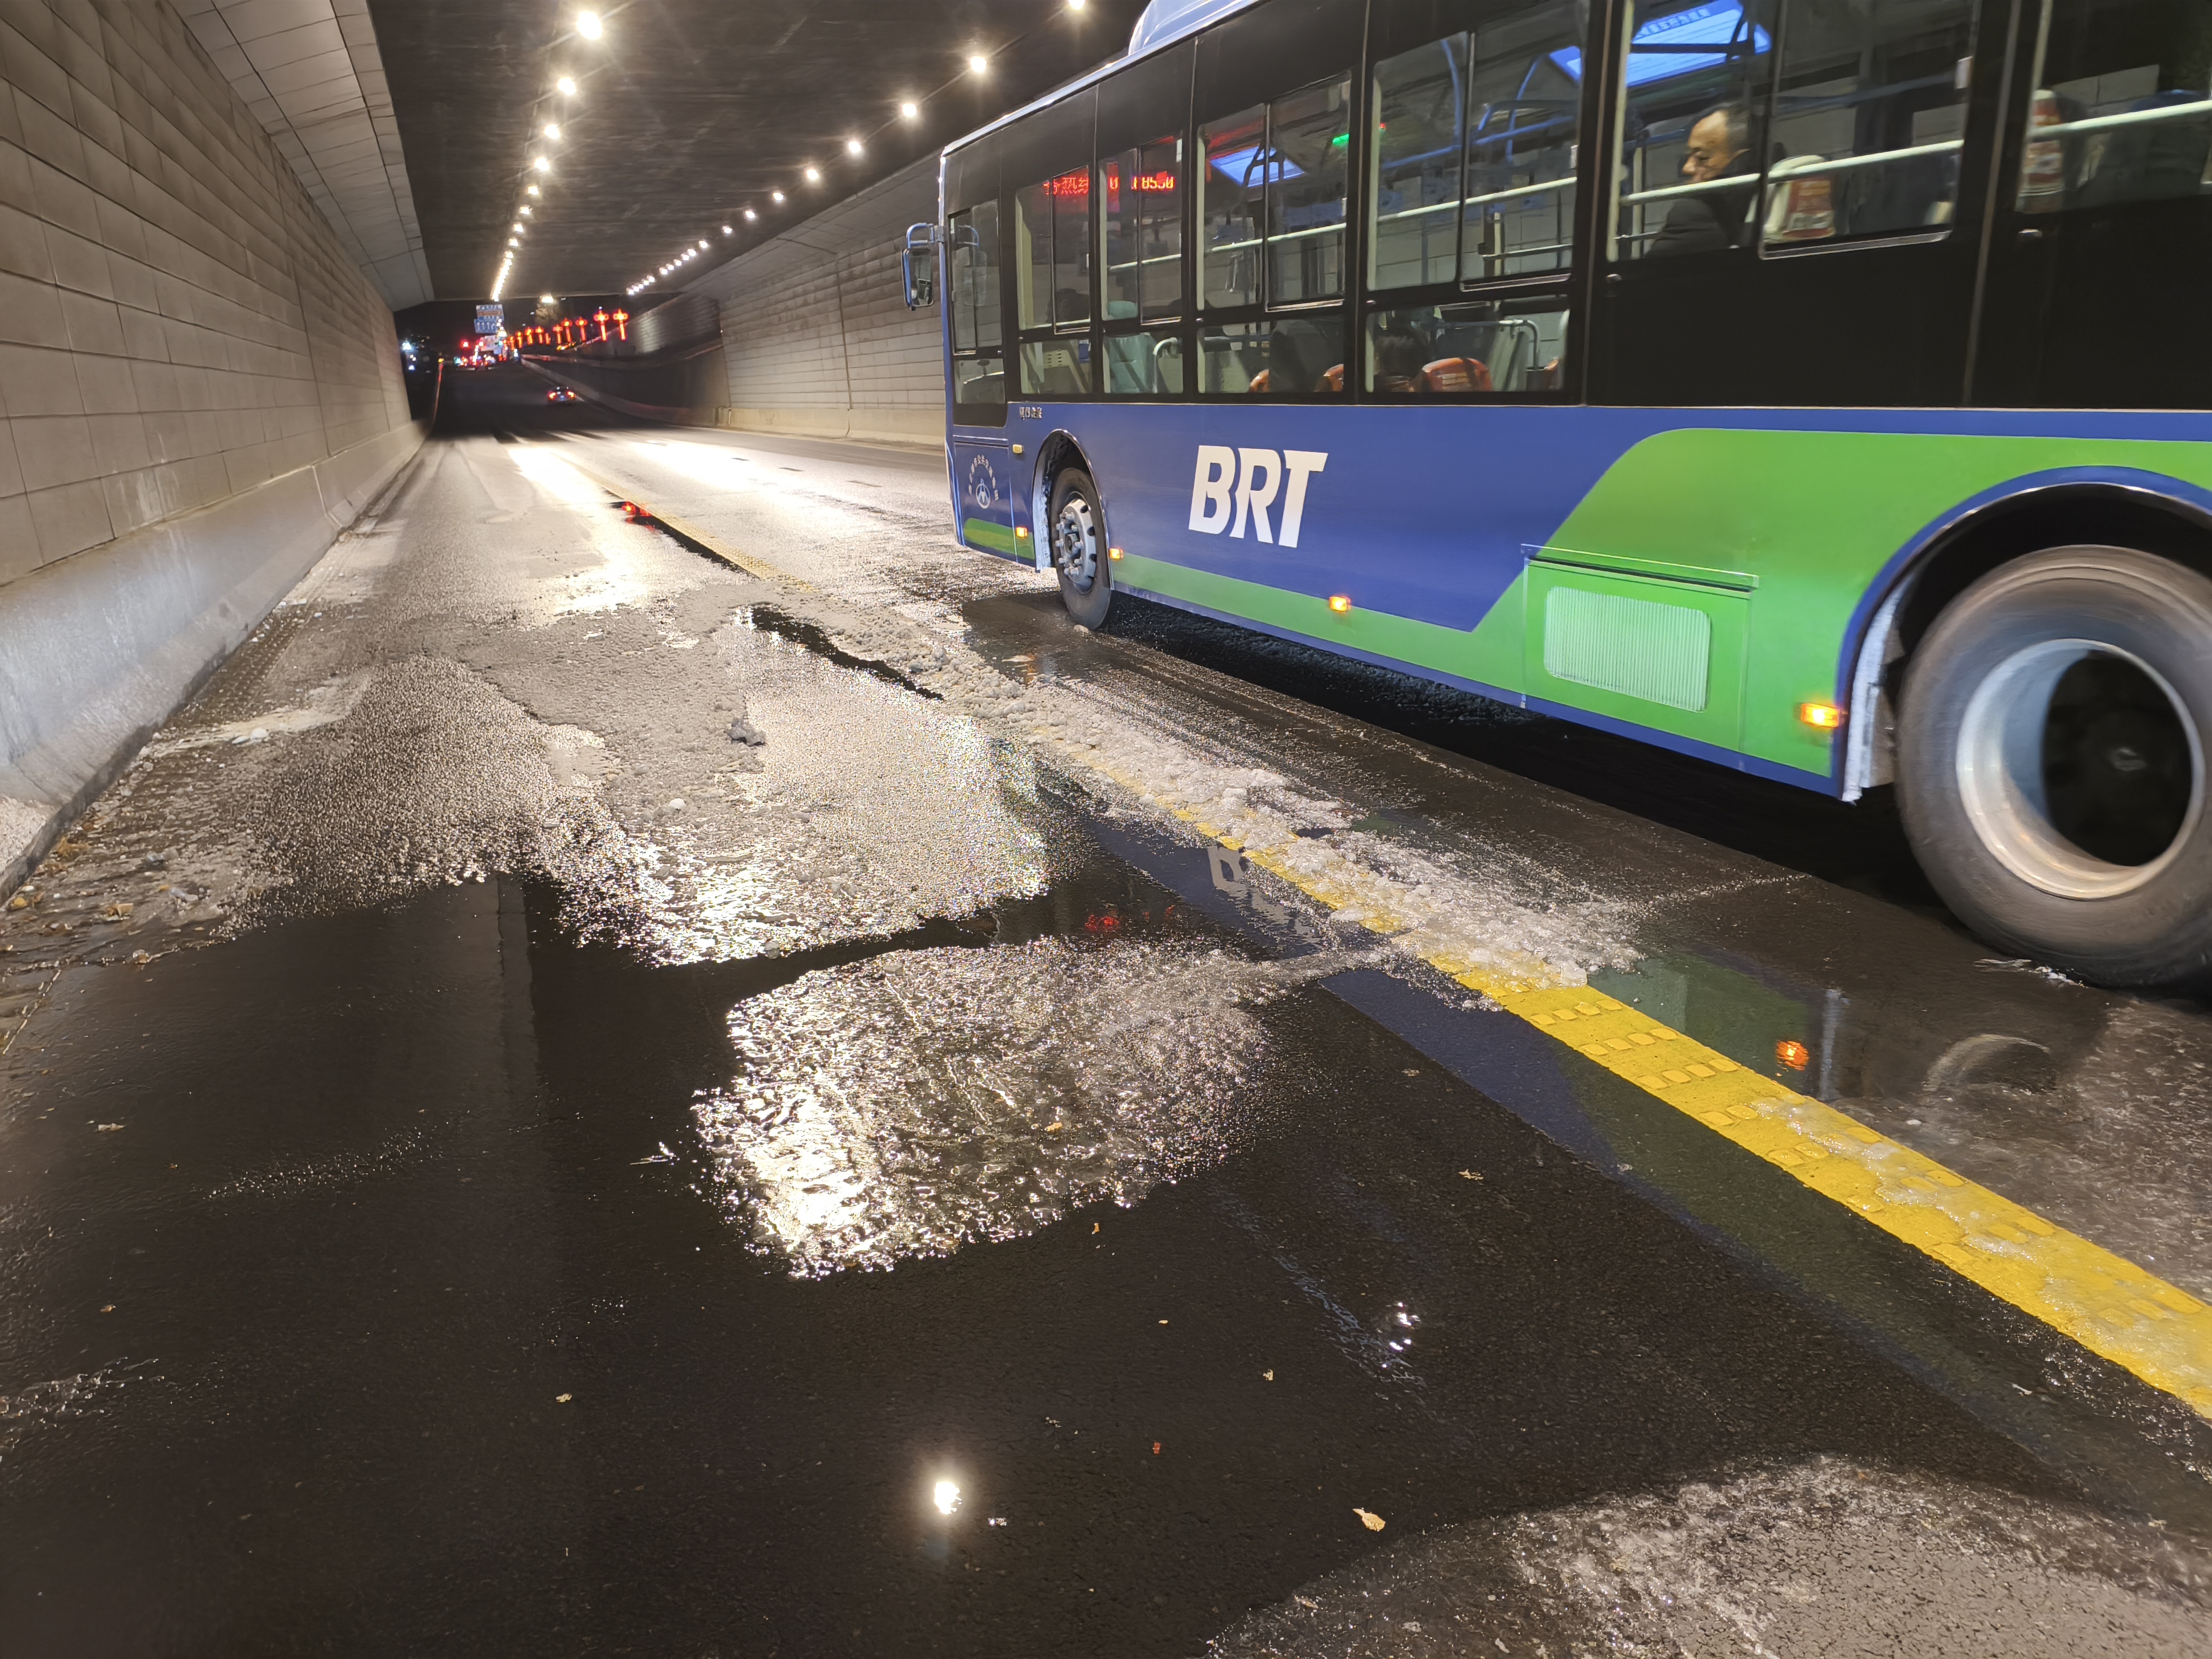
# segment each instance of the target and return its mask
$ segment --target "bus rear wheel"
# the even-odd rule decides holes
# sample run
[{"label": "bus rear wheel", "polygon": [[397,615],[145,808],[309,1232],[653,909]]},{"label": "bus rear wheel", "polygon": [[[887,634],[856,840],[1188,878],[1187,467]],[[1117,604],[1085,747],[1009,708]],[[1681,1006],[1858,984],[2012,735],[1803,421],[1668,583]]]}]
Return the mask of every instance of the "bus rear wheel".
[{"label": "bus rear wheel", "polygon": [[1074,622],[1093,629],[1104,623],[1112,605],[1113,590],[1103,512],[1096,485],[1086,471],[1069,467],[1058,474],[1054,482],[1048,514],[1051,556],[1064,605]]},{"label": "bus rear wheel", "polygon": [[2076,546],[2045,550],[2003,566],[1970,586],[1938,619],[1907,668],[1898,731],[1899,804],[1908,836],[1934,885],[1969,927],[1994,944],[2106,984],[2138,986],[2200,983],[2212,978],[2212,826],[2206,811],[2206,740],[2212,736],[2212,580],[2168,560],[2127,548]]}]

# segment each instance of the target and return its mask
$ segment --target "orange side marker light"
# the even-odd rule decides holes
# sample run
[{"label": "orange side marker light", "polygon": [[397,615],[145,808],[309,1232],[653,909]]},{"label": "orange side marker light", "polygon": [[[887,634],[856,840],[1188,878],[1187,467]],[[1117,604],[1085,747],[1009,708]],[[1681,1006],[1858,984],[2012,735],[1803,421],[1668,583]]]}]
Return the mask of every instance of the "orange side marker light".
[{"label": "orange side marker light", "polygon": [[1836,730],[1844,723],[1844,710],[1833,704],[1818,702],[1809,702],[1799,704],[1796,713],[1801,722],[1818,730]]},{"label": "orange side marker light", "polygon": [[1124,558],[1124,550],[1119,547],[1111,547],[1109,550],[1109,557],[1110,561],[1118,562]]},{"label": "orange side marker light", "polygon": [[1778,1041],[1775,1046],[1776,1059],[1783,1065],[1791,1069],[1802,1072],[1809,1065],[1809,1052],[1804,1044],[1795,1040],[1783,1039]]},{"label": "orange side marker light", "polygon": [[1328,601],[1328,609],[1334,613],[1339,615],[1348,615],[1352,610],[1352,603],[1348,595],[1332,595]]}]

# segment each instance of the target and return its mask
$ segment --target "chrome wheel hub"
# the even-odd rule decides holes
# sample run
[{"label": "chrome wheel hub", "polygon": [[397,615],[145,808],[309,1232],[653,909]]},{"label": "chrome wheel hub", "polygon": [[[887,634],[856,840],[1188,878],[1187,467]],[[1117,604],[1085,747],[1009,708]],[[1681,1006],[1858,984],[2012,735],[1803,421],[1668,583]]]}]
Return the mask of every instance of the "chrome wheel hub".
[{"label": "chrome wheel hub", "polygon": [[1080,495],[1072,495],[1061,507],[1053,526],[1053,557],[1055,563],[1079,591],[1089,592],[1098,574],[1099,550],[1097,522],[1090,502]]}]

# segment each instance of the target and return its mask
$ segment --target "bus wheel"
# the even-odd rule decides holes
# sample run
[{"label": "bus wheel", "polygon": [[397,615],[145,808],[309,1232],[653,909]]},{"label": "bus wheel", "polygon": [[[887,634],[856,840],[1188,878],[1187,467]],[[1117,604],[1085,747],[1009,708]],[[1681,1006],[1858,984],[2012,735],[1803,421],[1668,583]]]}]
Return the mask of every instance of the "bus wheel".
[{"label": "bus wheel", "polygon": [[1093,629],[1103,623],[1112,605],[1113,593],[1103,523],[1096,485],[1085,471],[1071,468],[1058,473],[1053,486],[1050,511],[1051,554],[1065,606],[1076,623]]},{"label": "bus wheel", "polygon": [[2212,580],[2165,559],[2128,549],[2083,546],[2045,550],[2006,565],[1972,585],[1938,618],[1907,669],[1898,734],[1899,803],[1908,835],[1933,884],[1968,926],[1995,944],[2110,985],[2161,985],[2212,978],[2212,830],[2205,813],[2206,736],[2212,733]]}]

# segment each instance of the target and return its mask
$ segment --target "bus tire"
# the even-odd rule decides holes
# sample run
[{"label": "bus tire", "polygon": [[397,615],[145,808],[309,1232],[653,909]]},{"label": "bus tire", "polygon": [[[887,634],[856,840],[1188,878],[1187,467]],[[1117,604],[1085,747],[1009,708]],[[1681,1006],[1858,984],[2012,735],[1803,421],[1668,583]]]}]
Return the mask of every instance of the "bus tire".
[{"label": "bus tire", "polygon": [[1898,731],[1898,791],[1905,830],[1932,884],[1969,928],[2008,953],[2029,956],[2098,983],[2118,986],[2184,985],[2212,980],[2212,826],[2206,811],[2206,740],[2212,738],[2212,580],[2168,560],[2129,548],[2075,545],[2027,555],[1979,579],[1941,614],[1907,666]]},{"label": "bus tire", "polygon": [[1075,623],[1094,629],[1106,622],[1114,598],[1103,509],[1095,483],[1087,472],[1074,467],[1062,470],[1054,480],[1048,517],[1051,556],[1064,605]]}]

